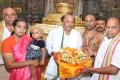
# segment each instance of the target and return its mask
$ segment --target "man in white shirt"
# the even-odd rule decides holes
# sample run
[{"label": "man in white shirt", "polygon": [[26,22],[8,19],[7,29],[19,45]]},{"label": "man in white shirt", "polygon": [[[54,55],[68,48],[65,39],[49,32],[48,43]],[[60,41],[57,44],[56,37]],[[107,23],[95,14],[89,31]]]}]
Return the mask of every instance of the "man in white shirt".
[{"label": "man in white shirt", "polygon": [[1,53],[1,42],[5,39],[10,36],[13,30],[13,25],[12,27],[13,22],[17,17],[17,15],[14,9],[9,7],[5,8],[4,7],[2,15],[3,19],[0,23],[0,79],[4,80],[8,80],[9,76],[8,72],[5,70],[5,68]]},{"label": "man in white shirt", "polygon": [[54,29],[50,31],[46,41],[46,46],[48,50],[48,52],[51,56],[51,57],[48,64],[45,75],[45,78],[48,80],[52,80],[58,77],[57,67],[56,62],[55,63],[53,56],[51,55],[53,55],[62,48],[69,47],[74,48],[79,50],[80,48],[81,50],[82,43],[82,39],[80,33],[74,29],[74,27],[75,19],[73,15],[71,15],[67,14],[69,15],[64,15],[61,19],[63,27],[62,27],[55,29]]},{"label": "man in white shirt", "polygon": [[120,59],[119,61],[120,55],[120,22],[119,18],[113,17],[112,17],[108,19],[106,26],[106,36],[105,36],[103,41],[98,51],[97,55],[95,59],[94,68],[88,68],[83,71],[85,72],[89,72],[93,73],[92,78],[91,76],[91,80],[120,80],[120,70],[119,72],[120,66]]}]

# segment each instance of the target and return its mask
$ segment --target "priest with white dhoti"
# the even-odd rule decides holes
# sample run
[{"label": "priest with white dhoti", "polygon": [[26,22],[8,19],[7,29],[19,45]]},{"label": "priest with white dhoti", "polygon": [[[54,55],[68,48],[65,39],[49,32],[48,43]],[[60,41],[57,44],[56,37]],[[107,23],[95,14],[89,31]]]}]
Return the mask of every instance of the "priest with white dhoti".
[{"label": "priest with white dhoti", "polygon": [[106,26],[106,36],[105,36],[103,41],[98,51],[97,55],[95,59],[94,68],[89,68],[84,71],[85,72],[89,72],[93,73],[92,78],[91,76],[91,80],[120,80],[120,59],[119,61],[120,57],[120,22],[119,18],[113,17],[112,17],[108,19]]},{"label": "priest with white dhoti", "polygon": [[48,52],[51,56],[51,57],[48,64],[45,74],[45,78],[48,80],[57,80],[57,79],[59,80],[58,75],[57,65],[52,55],[53,55],[62,48],[69,47],[74,48],[80,50],[82,45],[82,38],[80,34],[80,32],[76,31],[74,28],[75,19],[74,16],[67,14],[69,15],[65,15],[61,18],[62,24],[63,27],[61,27],[54,29],[50,31],[46,41],[46,47],[48,51]]}]

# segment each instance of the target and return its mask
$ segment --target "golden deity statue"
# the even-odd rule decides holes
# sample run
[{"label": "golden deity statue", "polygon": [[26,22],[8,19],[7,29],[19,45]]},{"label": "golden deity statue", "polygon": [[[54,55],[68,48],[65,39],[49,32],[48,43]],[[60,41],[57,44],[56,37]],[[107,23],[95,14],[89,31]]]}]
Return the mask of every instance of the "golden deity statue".
[{"label": "golden deity statue", "polygon": [[[64,3],[59,3],[57,4],[56,5],[56,10],[55,11],[57,12],[52,13],[51,12],[48,16],[44,17],[42,23],[44,24],[57,25],[61,25],[61,17],[66,14],[73,14],[74,13],[74,9],[73,8],[70,4]],[[75,16],[75,26],[80,27],[84,27],[84,22],[78,17],[80,16]]]}]

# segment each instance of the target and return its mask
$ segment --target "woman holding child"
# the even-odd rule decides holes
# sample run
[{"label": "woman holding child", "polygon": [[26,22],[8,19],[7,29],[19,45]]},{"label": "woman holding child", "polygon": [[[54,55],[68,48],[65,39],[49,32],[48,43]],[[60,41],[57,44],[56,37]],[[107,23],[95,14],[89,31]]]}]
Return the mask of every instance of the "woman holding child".
[{"label": "woman holding child", "polygon": [[28,45],[32,39],[27,35],[26,34],[28,28],[28,24],[27,23],[24,19],[20,18],[18,19],[16,19],[13,24],[14,28],[14,30],[13,34],[2,42],[2,55],[6,66],[10,71],[10,76],[9,80],[31,80],[31,74],[29,66],[37,66],[39,65],[39,61],[37,60],[32,60],[26,61],[26,50]]}]

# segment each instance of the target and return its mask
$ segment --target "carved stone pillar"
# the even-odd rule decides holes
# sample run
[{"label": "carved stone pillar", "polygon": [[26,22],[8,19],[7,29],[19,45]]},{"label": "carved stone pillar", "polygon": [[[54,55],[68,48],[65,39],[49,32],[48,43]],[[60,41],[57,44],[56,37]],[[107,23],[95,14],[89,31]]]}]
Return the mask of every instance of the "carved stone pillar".
[{"label": "carved stone pillar", "polygon": [[96,14],[98,14],[100,11],[100,4],[101,6],[100,2],[102,1],[98,0],[85,0],[83,6],[83,16],[84,16],[89,13]]}]

